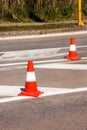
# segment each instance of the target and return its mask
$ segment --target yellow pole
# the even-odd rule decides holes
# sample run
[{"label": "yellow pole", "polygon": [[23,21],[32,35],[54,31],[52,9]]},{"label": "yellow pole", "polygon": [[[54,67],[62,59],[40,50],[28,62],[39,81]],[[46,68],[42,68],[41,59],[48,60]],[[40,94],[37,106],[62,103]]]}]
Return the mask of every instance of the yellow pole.
[{"label": "yellow pole", "polygon": [[81,5],[81,0],[78,0],[78,25],[80,26],[84,26],[84,24],[82,20],[82,16]]}]

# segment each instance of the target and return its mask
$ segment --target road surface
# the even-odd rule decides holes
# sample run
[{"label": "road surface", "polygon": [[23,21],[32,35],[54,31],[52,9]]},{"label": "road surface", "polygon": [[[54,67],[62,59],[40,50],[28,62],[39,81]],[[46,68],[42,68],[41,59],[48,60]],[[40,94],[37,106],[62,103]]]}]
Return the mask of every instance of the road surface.
[{"label": "road surface", "polygon": [[[81,60],[71,61],[66,60],[64,57],[67,56],[70,48],[70,40],[71,36],[68,35],[66,36],[42,38],[13,40],[4,40],[0,41],[0,129],[5,130],[43,130],[87,130],[87,66],[86,68],[87,62],[87,35],[81,35],[71,35],[75,38],[76,46],[76,50]],[[32,60],[34,64],[36,79],[37,79],[38,89],[44,91],[44,94],[37,98],[27,98],[23,97],[23,99],[16,95],[21,91],[20,88],[25,87],[25,83],[27,67],[27,61]]]}]

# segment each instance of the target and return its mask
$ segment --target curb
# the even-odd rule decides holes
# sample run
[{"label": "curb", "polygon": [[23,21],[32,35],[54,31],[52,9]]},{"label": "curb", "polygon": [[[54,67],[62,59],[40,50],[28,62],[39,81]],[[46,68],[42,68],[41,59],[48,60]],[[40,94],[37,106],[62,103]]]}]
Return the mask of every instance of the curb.
[{"label": "curb", "polygon": [[63,36],[67,36],[71,35],[69,36],[74,35],[78,35],[83,34],[81,35],[87,34],[87,31],[81,31],[77,32],[78,31],[74,32],[64,32],[60,33],[62,32],[58,33],[54,33],[42,34],[32,35],[18,36],[11,36],[7,37],[9,36],[5,37],[0,37],[0,40],[8,40],[21,39],[27,39],[40,38],[53,37]]}]

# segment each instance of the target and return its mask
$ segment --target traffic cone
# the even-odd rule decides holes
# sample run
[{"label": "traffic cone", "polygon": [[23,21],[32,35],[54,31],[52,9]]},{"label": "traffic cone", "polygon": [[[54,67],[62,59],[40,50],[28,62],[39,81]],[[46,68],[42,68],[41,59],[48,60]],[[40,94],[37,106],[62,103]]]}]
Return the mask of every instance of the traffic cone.
[{"label": "traffic cone", "polygon": [[75,43],[75,39],[73,38],[71,38],[70,41],[70,50],[68,56],[66,57],[65,58],[69,60],[80,60],[81,58],[77,55]]},{"label": "traffic cone", "polygon": [[37,97],[43,93],[44,92],[39,91],[37,88],[37,86],[35,74],[34,70],[33,63],[32,61],[28,61],[27,72],[26,79],[24,92],[23,90],[22,92],[17,95],[20,96],[30,96]]}]

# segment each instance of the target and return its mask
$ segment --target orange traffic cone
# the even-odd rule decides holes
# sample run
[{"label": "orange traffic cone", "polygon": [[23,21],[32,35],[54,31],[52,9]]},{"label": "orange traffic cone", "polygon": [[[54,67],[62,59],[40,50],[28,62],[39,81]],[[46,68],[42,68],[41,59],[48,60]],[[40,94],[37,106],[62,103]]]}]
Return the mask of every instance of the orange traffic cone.
[{"label": "orange traffic cone", "polygon": [[70,40],[70,50],[68,56],[66,57],[65,58],[69,60],[80,60],[81,58],[77,55],[76,51],[75,40],[76,39],[72,38]]},{"label": "orange traffic cone", "polygon": [[32,61],[28,61],[27,74],[26,79],[24,92],[23,90],[22,92],[17,95],[20,96],[32,96],[37,97],[43,93],[44,92],[39,91],[37,88],[36,77],[35,76],[34,69]]}]

